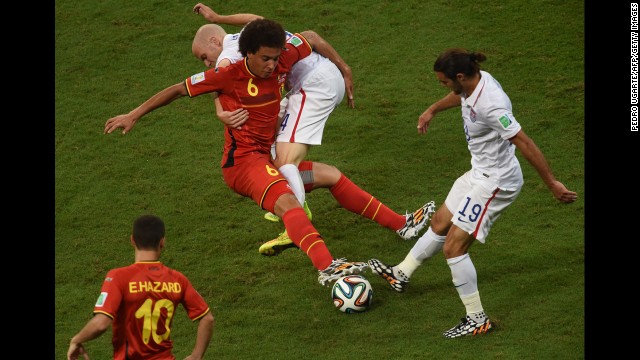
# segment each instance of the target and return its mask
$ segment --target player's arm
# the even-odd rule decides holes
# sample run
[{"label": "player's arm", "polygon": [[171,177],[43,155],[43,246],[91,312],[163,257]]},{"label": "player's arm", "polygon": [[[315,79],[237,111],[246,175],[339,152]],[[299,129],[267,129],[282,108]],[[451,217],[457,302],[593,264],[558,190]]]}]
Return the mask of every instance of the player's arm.
[{"label": "player's arm", "polygon": [[[229,15],[221,15],[217,13],[209,7],[201,3],[199,3],[194,6],[193,11],[196,14],[200,14],[209,22],[217,24],[225,24],[243,26],[249,22],[263,17],[259,15],[244,13]],[[213,96],[216,109],[216,115],[223,124],[236,129],[241,129],[243,124],[248,120],[248,111],[242,108],[237,109],[233,111],[225,111],[222,106],[217,94],[218,93],[214,93]],[[230,59],[223,59],[218,63],[217,67],[222,68],[231,64]]]},{"label": "player's arm", "polygon": [[239,108],[233,111],[225,111],[222,106],[218,96],[214,95],[214,100],[216,108],[216,115],[221,122],[226,125],[233,128],[240,130],[242,126],[249,118],[249,112],[243,108]]},{"label": "player's arm", "polygon": [[199,3],[194,6],[193,11],[196,14],[200,14],[208,21],[215,24],[225,24],[230,25],[243,26],[252,21],[256,19],[262,19],[263,17],[258,15],[247,13],[241,13],[229,15],[221,15],[212,10],[211,8],[201,3]]},{"label": "player's arm", "polygon": [[341,57],[331,44],[330,44],[314,31],[310,30],[307,30],[300,33],[309,43],[315,51],[327,58],[335,64],[343,75],[349,108],[354,108],[353,84],[352,73],[351,69]]},{"label": "player's arm", "polygon": [[[233,111],[225,111],[222,106],[217,93],[213,93],[214,101],[216,109],[216,115],[221,122],[226,125],[233,128],[240,130],[243,124],[248,120],[249,116],[249,112],[243,108],[239,108]],[[228,59],[224,59],[219,63],[218,68],[223,68],[231,64],[231,63]]]},{"label": "player's arm", "polygon": [[67,360],[73,360],[78,359],[81,354],[85,360],[89,358],[83,346],[83,343],[95,339],[104,333],[112,324],[112,320],[108,315],[97,313],[77,334],[72,337],[67,354]]},{"label": "player's arm", "polygon": [[130,131],[139,119],[146,114],[158,108],[166,105],[177,99],[189,95],[184,82],[181,82],[168,87],[156,94],[128,113],[111,118],[105,123],[104,133],[108,134],[119,128],[123,128],[123,135]]},{"label": "player's arm", "polygon": [[420,134],[425,133],[429,127],[431,122],[435,115],[441,111],[454,107],[461,105],[461,97],[453,92],[449,92],[446,96],[434,103],[425,110],[419,117],[417,128]]},{"label": "player's arm", "polygon": [[551,191],[556,199],[564,203],[571,203],[577,199],[577,193],[569,190],[560,182],[555,178],[549,165],[541,151],[531,138],[521,129],[510,141],[515,145],[525,158],[536,170],[543,181]]},{"label": "player's arm", "polygon": [[191,354],[184,359],[186,360],[198,360],[203,359],[211,339],[215,323],[215,320],[213,315],[210,310],[208,313],[199,320],[195,346]]}]

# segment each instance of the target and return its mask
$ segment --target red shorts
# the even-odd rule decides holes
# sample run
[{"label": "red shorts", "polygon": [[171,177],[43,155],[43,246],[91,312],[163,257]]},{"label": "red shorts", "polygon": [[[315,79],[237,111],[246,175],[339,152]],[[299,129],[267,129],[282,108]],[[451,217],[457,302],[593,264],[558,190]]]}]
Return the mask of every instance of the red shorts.
[{"label": "red shorts", "polygon": [[243,157],[243,161],[239,164],[226,168],[222,168],[222,172],[225,183],[238,194],[251,198],[262,208],[273,213],[276,200],[284,193],[293,194],[285,177],[280,173],[272,162],[269,154],[256,154]]}]

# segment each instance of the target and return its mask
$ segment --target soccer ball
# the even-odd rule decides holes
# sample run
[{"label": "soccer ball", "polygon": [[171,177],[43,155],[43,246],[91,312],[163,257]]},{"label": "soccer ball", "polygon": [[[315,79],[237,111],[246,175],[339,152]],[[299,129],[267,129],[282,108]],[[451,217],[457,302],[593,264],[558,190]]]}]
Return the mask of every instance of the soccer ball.
[{"label": "soccer ball", "polygon": [[332,288],[332,297],[334,305],[341,311],[347,313],[360,313],[366,311],[372,303],[373,290],[368,280],[362,276],[358,275],[349,275],[342,277],[335,282]]}]

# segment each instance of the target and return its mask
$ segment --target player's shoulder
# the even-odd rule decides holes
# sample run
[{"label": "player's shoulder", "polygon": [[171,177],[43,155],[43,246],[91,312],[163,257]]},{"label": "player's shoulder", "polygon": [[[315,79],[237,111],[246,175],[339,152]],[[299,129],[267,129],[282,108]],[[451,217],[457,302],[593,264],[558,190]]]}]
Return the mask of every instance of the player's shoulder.
[{"label": "player's shoulder", "polygon": [[119,279],[124,279],[122,278],[128,279],[131,273],[136,272],[136,264],[132,264],[125,266],[109,269],[104,278],[104,282],[112,282]]},{"label": "player's shoulder", "polygon": [[287,35],[286,42],[287,44],[291,44],[295,47],[299,47],[306,44],[306,45],[310,47],[310,45],[304,36],[301,35],[297,33],[288,33]]},{"label": "player's shoulder", "polygon": [[176,268],[166,267],[166,272],[169,278],[173,279],[173,281],[176,281],[184,283],[188,283],[190,282],[188,278],[184,273],[177,269]]},{"label": "player's shoulder", "polygon": [[482,80],[487,88],[488,91],[495,92],[504,92],[504,91],[501,85],[498,80],[489,73],[483,70],[481,70]]}]

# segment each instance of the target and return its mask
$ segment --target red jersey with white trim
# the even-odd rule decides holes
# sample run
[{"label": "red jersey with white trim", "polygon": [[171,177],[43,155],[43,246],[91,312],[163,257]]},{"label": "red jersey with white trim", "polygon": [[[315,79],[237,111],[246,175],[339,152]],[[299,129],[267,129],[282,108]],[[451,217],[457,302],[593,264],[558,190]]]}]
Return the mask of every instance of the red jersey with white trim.
[{"label": "red jersey with white trim", "polygon": [[249,119],[242,125],[242,129],[237,129],[226,127],[225,136],[224,154],[221,163],[221,167],[229,167],[243,160],[244,156],[257,153],[270,154],[271,146],[275,139],[277,120],[280,109],[281,91],[284,86],[286,74],[295,63],[311,54],[312,48],[305,38],[299,34],[295,34],[287,39],[285,48],[281,53],[274,71],[270,77],[265,79],[254,75],[247,66],[247,59],[230,65],[224,68],[217,68],[193,75],[184,81],[191,98],[205,93],[218,92],[221,105],[225,111],[232,111],[242,107],[249,111]]},{"label": "red jersey with white trim", "polygon": [[94,307],[94,314],[104,314],[112,318],[112,342],[115,360],[136,359],[175,359],[172,351],[171,328],[178,305],[182,304],[190,319],[195,321],[207,314],[210,310],[206,302],[183,274],[162,264],[159,260],[152,262],[137,262],[129,266],[110,270],[103,283],[100,295]]}]

